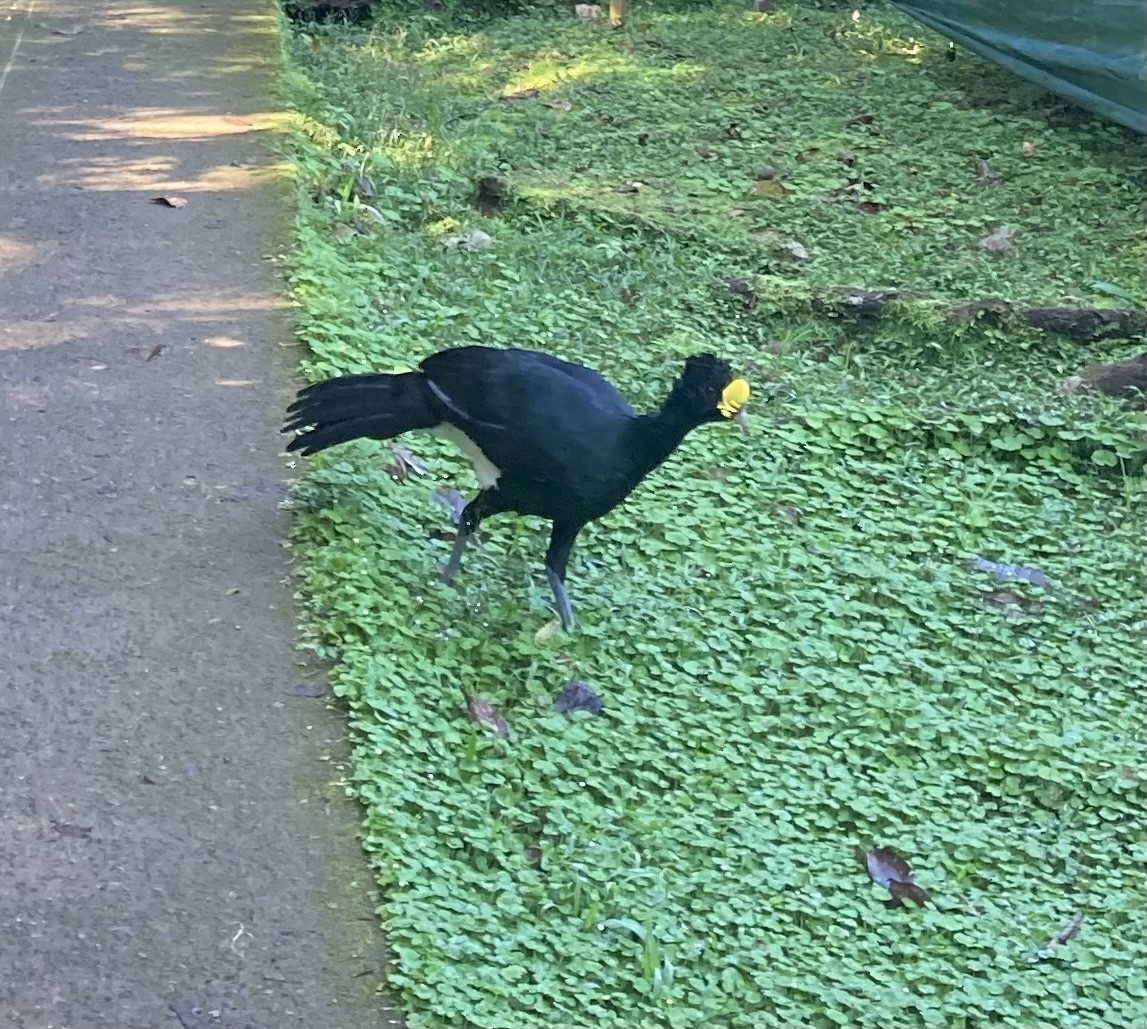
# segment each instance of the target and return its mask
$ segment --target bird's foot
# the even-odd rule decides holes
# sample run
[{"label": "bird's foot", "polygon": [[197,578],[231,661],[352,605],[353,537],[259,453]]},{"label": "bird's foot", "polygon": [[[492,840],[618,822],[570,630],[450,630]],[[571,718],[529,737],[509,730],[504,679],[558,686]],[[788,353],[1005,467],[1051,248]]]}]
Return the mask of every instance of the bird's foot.
[{"label": "bird's foot", "polygon": [[439,574],[440,581],[446,585],[452,585],[460,565],[462,556],[470,535],[459,529],[448,561]]},{"label": "bird's foot", "polygon": [[564,630],[568,632],[574,628],[574,619],[571,607],[564,585],[556,573],[547,568],[546,573],[554,598],[559,619]]}]

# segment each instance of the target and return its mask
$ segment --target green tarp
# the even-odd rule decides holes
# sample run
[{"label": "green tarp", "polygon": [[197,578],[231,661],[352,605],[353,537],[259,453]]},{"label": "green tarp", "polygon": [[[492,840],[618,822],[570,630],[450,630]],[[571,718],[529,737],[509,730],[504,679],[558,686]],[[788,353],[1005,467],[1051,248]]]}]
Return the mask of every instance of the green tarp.
[{"label": "green tarp", "polygon": [[1147,0],[941,0],[893,0],[895,6],[952,40],[1031,81],[1101,115],[1141,133],[1147,132]]}]

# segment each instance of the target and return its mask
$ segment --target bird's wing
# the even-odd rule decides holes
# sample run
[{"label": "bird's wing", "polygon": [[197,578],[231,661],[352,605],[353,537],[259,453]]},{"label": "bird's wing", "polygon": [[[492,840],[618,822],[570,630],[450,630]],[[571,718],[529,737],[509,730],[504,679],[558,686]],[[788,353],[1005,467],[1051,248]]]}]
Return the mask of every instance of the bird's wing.
[{"label": "bird's wing", "polygon": [[451,416],[449,421],[467,435],[498,468],[542,482],[564,477],[562,470],[590,469],[634,415],[631,407],[614,387],[593,370],[532,351],[465,347],[439,352],[419,365]]}]

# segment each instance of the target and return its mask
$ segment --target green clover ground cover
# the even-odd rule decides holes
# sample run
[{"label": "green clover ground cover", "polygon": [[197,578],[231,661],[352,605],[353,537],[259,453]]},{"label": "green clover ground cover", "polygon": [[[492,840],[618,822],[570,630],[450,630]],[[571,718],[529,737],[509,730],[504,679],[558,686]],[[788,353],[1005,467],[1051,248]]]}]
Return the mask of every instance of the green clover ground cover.
[{"label": "green clover ground cover", "polygon": [[[434,582],[449,525],[431,490],[474,487],[463,461],[434,440],[407,440],[430,473],[392,482],[387,449],[361,442],[317,458],[297,489],[296,549],[308,633],[348,706],[355,755],[348,782],[367,807],[364,838],[383,888],[382,920],[396,958],[392,977],[413,1026],[1135,1026],[1143,1019],[1143,420],[1101,399],[1058,396],[1055,382],[1091,361],[1133,352],[1135,344],[1084,347],[1009,330],[972,328],[955,335],[895,321],[854,329],[790,308],[784,316],[712,286],[727,274],[764,274],[809,284],[907,285],[955,301],[990,292],[1030,302],[1095,297],[1093,282],[1141,295],[1142,193],[1126,136],[1081,120],[975,59],[941,62],[937,43],[891,12],[782,11],[769,19],[721,6],[687,15],[636,12],[629,30],[612,35],[538,15],[450,31],[427,21],[289,40],[289,85],[306,122],[292,143],[301,189],[293,283],[308,376],[408,366],[441,347],[470,341],[535,346],[597,366],[639,405],[656,404],[685,353],[712,348],[749,374],[756,389],[751,436],[705,427],[623,507],[585,533],[570,570],[578,630],[551,634],[542,524],[512,517],[490,521],[452,590]],[[817,155],[785,179],[790,195],[751,194],[754,164],[789,165],[802,146],[833,156],[845,137],[914,228],[814,198],[831,177]],[[852,852],[872,845],[895,847],[933,902],[889,910]],[[571,677],[587,681],[606,701],[602,717],[555,715],[552,698]],[[490,700],[509,724],[508,740],[466,719],[463,693]],[[488,218],[474,208],[474,176],[499,175],[512,196]],[[976,557],[1040,569],[1048,582],[999,581],[970,565]],[[1004,220],[1018,230],[1014,251],[995,260],[974,244]],[[1003,181],[985,186],[968,163],[982,144]],[[477,227],[494,238],[483,251],[443,243]],[[803,243],[808,262],[779,256],[769,232]],[[1079,911],[1084,919],[1074,940],[1048,944]],[[498,96],[555,82],[554,93],[502,101]],[[735,122],[743,139],[714,135]]]}]

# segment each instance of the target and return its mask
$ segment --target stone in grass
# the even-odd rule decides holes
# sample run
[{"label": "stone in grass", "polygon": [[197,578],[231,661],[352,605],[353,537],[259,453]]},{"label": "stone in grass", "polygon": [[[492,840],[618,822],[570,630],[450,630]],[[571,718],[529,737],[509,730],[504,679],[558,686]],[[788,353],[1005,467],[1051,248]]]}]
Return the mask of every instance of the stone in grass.
[{"label": "stone in grass", "polygon": [[604,702],[589,685],[579,680],[568,681],[554,700],[554,708],[556,712],[563,714],[569,714],[575,711],[585,711],[593,715],[601,715],[604,711]]}]

